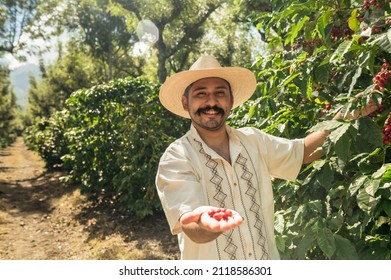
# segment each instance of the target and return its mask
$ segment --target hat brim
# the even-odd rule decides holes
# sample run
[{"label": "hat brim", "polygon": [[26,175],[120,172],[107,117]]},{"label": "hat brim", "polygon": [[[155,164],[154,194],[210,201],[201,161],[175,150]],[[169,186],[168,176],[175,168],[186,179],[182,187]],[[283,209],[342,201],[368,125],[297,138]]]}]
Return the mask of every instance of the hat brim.
[{"label": "hat brim", "polygon": [[220,68],[214,68],[198,70],[190,70],[177,73],[168,78],[161,87],[159,95],[160,101],[164,107],[176,115],[186,118],[190,118],[188,111],[184,110],[182,103],[182,96],[187,87],[194,82],[204,78],[216,77],[224,79],[230,84],[234,100],[233,109],[241,105],[251,97],[255,90],[256,86],[256,79],[254,73],[245,68],[237,67],[222,67]]}]

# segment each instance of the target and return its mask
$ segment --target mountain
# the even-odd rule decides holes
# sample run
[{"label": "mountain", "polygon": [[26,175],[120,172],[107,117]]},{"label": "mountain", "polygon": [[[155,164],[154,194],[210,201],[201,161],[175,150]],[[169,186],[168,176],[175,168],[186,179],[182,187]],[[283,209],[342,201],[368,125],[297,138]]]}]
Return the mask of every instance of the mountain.
[{"label": "mountain", "polygon": [[29,79],[30,75],[31,76],[38,78],[41,76],[41,73],[38,65],[29,63],[30,64],[25,64],[18,67],[11,71],[10,76],[11,80],[17,99],[17,103],[21,106],[23,110],[25,109],[28,101]]}]

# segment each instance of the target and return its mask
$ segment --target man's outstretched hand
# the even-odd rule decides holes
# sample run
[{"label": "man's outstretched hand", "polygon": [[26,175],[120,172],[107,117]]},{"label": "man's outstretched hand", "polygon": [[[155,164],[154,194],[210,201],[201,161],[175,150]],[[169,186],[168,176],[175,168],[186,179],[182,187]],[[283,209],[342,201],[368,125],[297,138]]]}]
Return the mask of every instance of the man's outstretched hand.
[{"label": "man's outstretched hand", "polygon": [[202,229],[212,232],[223,232],[237,227],[243,222],[243,218],[235,211],[230,209],[213,207],[209,206],[203,206],[195,209],[194,211],[185,213],[181,216],[180,221],[181,225],[186,225],[194,222],[198,224]]}]

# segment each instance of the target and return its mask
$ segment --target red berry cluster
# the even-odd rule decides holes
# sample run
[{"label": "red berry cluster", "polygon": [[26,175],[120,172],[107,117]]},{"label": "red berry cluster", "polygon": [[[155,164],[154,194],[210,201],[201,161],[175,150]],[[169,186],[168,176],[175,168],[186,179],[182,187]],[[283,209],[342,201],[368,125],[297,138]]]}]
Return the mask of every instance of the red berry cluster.
[{"label": "red berry cluster", "polygon": [[368,10],[372,7],[375,7],[379,9],[382,9],[381,1],[377,0],[371,0],[369,1],[365,0],[363,3],[363,8],[364,10]]},{"label": "red berry cluster", "polygon": [[387,120],[386,120],[385,124],[383,128],[383,142],[386,146],[387,145],[391,143],[391,113],[390,113]]},{"label": "red berry cluster", "polygon": [[340,39],[342,38],[348,40],[349,40],[353,37],[351,36],[355,33],[347,26],[343,27],[338,27],[334,26],[331,31],[331,35],[330,33],[331,39],[333,39],[335,41]]},{"label": "red berry cluster", "polygon": [[384,92],[384,89],[389,81],[389,79],[391,75],[391,68],[387,61],[384,61],[380,72],[378,72],[376,76],[372,79],[373,83],[376,84],[374,88],[374,91],[377,91]]},{"label": "red berry cluster", "polygon": [[297,43],[293,45],[292,46],[292,50],[294,51],[302,47],[302,48],[310,54],[312,54],[315,46],[323,44],[323,40],[319,38],[316,38],[311,41],[306,41]]},{"label": "red berry cluster", "polygon": [[[361,22],[366,20],[363,18],[371,19],[367,17],[368,11],[378,9],[376,10],[383,9],[383,5],[388,6],[387,2],[391,2],[391,0],[371,0],[369,1],[365,0],[363,3],[361,14],[356,18]],[[367,28],[371,28],[371,34],[375,34],[383,32],[388,30],[390,25],[391,25],[391,18],[386,18],[384,22],[378,21],[374,24],[371,26],[365,25],[367,26],[362,27],[362,31],[369,29]],[[360,39],[359,43],[365,39]]]},{"label": "red berry cluster", "polygon": [[212,218],[216,219],[218,221],[224,220],[225,221],[229,221],[227,220],[233,216],[233,215],[232,211],[228,209],[224,208],[220,208],[216,209],[213,209],[208,211],[208,215]]}]

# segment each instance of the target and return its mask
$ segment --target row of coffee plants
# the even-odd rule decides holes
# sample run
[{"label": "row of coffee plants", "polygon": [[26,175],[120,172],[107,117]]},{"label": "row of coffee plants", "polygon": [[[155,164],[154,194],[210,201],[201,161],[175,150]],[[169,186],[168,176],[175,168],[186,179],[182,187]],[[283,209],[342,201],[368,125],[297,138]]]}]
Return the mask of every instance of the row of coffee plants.
[{"label": "row of coffee plants", "polygon": [[160,105],[158,98],[159,87],[138,79],[124,79],[86,89],[76,91],[66,102],[66,109],[58,112],[50,117],[29,128],[25,135],[26,141],[31,148],[38,151],[49,168],[60,168],[67,174],[61,179],[72,184],[79,184],[82,192],[91,198],[112,204],[121,212],[128,212],[139,217],[145,217],[161,206],[156,194],[154,180],[159,159],[163,151],[169,143],[181,135],[189,128],[189,124],[179,118],[172,115]]}]

